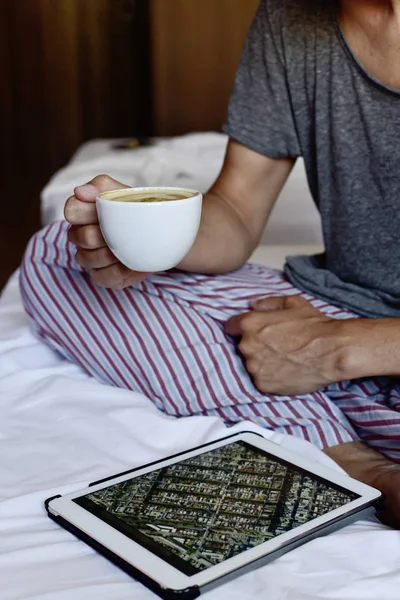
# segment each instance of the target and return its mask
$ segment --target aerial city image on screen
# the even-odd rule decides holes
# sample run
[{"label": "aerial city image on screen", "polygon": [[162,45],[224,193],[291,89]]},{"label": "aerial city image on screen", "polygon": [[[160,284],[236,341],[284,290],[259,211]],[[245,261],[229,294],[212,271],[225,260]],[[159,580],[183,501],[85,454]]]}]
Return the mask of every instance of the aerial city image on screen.
[{"label": "aerial city image on screen", "polygon": [[156,546],[160,547],[159,555],[166,558],[174,556],[190,565],[192,573],[200,571],[258,545],[345,504],[359,496],[330,485],[256,450],[242,442],[237,442],[191,458],[153,472],[95,492],[82,499],[82,505],[94,512],[93,505],[97,505],[104,512],[124,523],[124,533],[131,531],[133,540],[138,531],[142,542],[147,538],[153,551]]}]

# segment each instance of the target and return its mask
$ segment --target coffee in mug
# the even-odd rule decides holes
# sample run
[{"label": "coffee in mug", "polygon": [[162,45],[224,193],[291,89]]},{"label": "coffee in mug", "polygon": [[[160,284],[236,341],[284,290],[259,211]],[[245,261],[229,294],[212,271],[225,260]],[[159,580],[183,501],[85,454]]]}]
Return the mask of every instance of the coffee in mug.
[{"label": "coffee in mug", "polygon": [[193,197],[197,193],[186,191],[179,192],[177,191],[170,191],[166,189],[144,191],[133,191],[129,188],[126,192],[122,189],[111,192],[106,192],[100,195],[100,197],[110,201],[125,202],[163,202],[181,200]]}]

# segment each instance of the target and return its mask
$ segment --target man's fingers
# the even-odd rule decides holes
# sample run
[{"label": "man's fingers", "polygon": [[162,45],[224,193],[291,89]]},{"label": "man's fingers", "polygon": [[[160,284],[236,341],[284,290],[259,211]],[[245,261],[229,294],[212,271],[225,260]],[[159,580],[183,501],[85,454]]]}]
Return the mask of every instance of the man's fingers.
[{"label": "man's fingers", "polygon": [[76,198],[82,202],[94,202],[98,194],[104,192],[129,187],[106,175],[98,175],[85,185],[77,186],[74,191]]},{"label": "man's fingers", "polygon": [[75,196],[71,196],[67,201],[64,210],[64,215],[67,221],[73,225],[85,225],[98,223],[98,217],[95,203],[83,202],[77,199]]},{"label": "man's fingers", "polygon": [[68,234],[69,241],[77,247],[76,259],[79,264],[90,273],[92,281],[99,286],[120,289],[141,281],[146,277],[147,273],[136,274],[120,263],[108,247],[99,227],[95,200],[100,193],[117,189],[122,189],[128,187],[106,175],[99,175],[86,184],[75,188],[74,195],[67,200],[64,210],[65,218],[71,225]]},{"label": "man's fingers", "polygon": [[263,312],[250,311],[252,312],[249,312],[233,316],[225,323],[225,332],[234,337],[242,336],[248,333],[254,333],[259,331],[266,326],[273,322],[285,320],[285,318],[282,319],[282,312],[277,311],[268,315]]},{"label": "man's fingers", "polygon": [[74,188],[74,195],[79,202],[84,202],[91,203],[95,202],[96,197],[99,193],[99,189],[90,183],[86,183],[88,184],[81,185]]},{"label": "man's fingers", "polygon": [[242,324],[243,316],[245,315],[236,315],[232,317],[225,323],[225,332],[229,335],[233,337],[238,337],[242,335]]},{"label": "man's fingers", "polygon": [[[307,306],[312,306],[300,296],[284,296],[280,297],[269,297],[261,299],[257,299],[250,302],[250,305],[253,310],[249,312],[237,315],[228,320],[225,326],[225,332],[234,337],[240,336],[247,332],[256,331],[258,327],[261,328],[269,324],[269,320],[265,313],[271,313],[271,321],[282,320],[283,315],[281,311],[292,309],[296,309],[303,308]],[[272,313],[277,313],[278,317],[272,317]]]},{"label": "man's fingers", "polygon": [[113,288],[119,289],[122,285],[123,281],[129,277],[132,273],[132,271],[120,263],[114,263],[116,264],[102,268],[90,270],[90,276],[93,282],[97,285],[102,287]]},{"label": "man's fingers", "polygon": [[95,203],[96,197],[99,193],[129,187],[106,175],[99,175],[93,179],[87,184],[76,187],[74,191],[74,195],[67,200],[64,210],[64,214],[67,221],[74,225],[83,225],[94,224],[98,222],[96,207]]},{"label": "man's fingers", "polygon": [[[305,314],[304,309],[304,305],[300,306],[298,305],[288,310],[281,309],[269,310],[255,310],[231,317],[226,323],[225,328],[226,333],[235,337],[242,336],[246,334],[257,333],[263,329],[274,324],[289,322],[297,319],[304,318]],[[319,313],[316,309],[312,309]]]},{"label": "man's fingers", "polygon": [[270,297],[259,299],[253,300],[250,304],[252,309],[259,311],[266,311],[264,312],[273,311],[286,310],[299,308],[312,307],[309,302],[300,296],[294,296]]},{"label": "man's fingers", "polygon": [[77,262],[84,268],[88,271],[91,271],[93,269],[101,269],[118,263],[118,260],[110,250],[108,247],[104,247],[91,250],[78,249],[76,256]]},{"label": "man's fingers", "polygon": [[107,245],[98,225],[92,224],[93,225],[79,226],[70,226],[68,233],[68,238],[71,243],[83,249],[92,250],[104,247]]},{"label": "man's fingers", "polygon": [[150,272],[132,272],[127,278],[123,280],[123,283],[122,288],[128,287],[129,286],[134,285],[143,281],[148,277],[152,275],[152,273]]},{"label": "man's fingers", "polygon": [[105,268],[95,269],[91,270],[90,273],[91,278],[94,284],[101,287],[117,289],[122,289],[129,285],[133,285],[144,280],[149,273],[135,273],[120,263],[117,263],[113,265]]}]

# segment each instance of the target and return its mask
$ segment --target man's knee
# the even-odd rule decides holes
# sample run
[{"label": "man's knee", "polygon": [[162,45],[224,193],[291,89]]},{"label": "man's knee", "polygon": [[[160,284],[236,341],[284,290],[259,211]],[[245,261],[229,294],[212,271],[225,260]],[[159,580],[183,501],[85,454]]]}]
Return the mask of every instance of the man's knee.
[{"label": "man's knee", "polygon": [[38,232],[30,239],[23,256],[20,272],[20,290],[27,313],[33,316],[41,304],[45,304],[47,292],[52,287],[51,280],[52,272],[59,269],[75,269],[73,248],[69,243],[67,238],[68,226],[67,222],[57,222],[47,226]]},{"label": "man's knee", "polygon": [[25,251],[22,262],[22,279],[26,274],[33,276],[34,271],[42,269],[45,265],[48,268],[56,267],[63,268],[68,268],[72,270],[80,269],[75,260],[75,248],[68,240],[68,233],[69,225],[64,221],[60,221],[51,224],[45,227],[35,234],[30,240]]}]

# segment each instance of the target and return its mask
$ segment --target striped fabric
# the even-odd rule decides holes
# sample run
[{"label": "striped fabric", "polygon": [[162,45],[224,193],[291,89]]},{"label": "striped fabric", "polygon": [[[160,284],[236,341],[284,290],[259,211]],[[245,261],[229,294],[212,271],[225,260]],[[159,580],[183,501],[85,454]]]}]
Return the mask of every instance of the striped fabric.
[{"label": "striped fabric", "polygon": [[[25,307],[42,339],[69,360],[78,364],[88,373],[101,382],[141,392],[153,400],[158,408],[173,416],[204,415],[218,416],[231,424],[246,418],[271,429],[301,437],[322,448],[358,439],[362,439],[394,460],[400,463],[400,385],[387,378],[340,382],[315,393],[290,397],[261,394],[253,385],[233,342],[224,333],[223,324],[230,316],[248,310],[250,300],[259,297],[300,294],[278,271],[248,264],[237,272],[216,277],[178,272],[159,274],[136,286],[120,291],[108,290],[94,286],[75,260],[75,249],[67,240],[68,225],[63,221],[51,225],[34,236],[28,245],[21,269],[21,289]],[[335,318],[347,318],[356,316],[302,293],[322,312]]]}]

